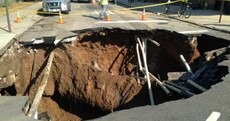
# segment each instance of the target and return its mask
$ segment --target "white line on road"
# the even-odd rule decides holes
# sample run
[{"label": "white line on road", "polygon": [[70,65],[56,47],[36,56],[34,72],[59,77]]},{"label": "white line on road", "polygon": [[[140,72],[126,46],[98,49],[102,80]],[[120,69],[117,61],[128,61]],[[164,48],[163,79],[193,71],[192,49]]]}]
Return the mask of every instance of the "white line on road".
[{"label": "white line on road", "polygon": [[207,117],[209,118],[205,120],[207,121],[217,121],[221,114],[222,113],[213,111],[209,117]]},{"label": "white line on road", "polygon": [[109,11],[107,12],[110,14],[115,14],[113,12]]},{"label": "white line on road", "polygon": [[97,11],[94,11],[94,13],[99,14]]},{"label": "white line on road", "polygon": [[107,23],[105,24],[119,23],[167,23],[167,21],[163,20],[144,20],[146,21],[138,20],[125,20],[127,21],[124,20],[122,21],[108,21],[94,22],[97,24],[102,24]]},{"label": "white line on road", "polygon": [[186,34],[201,34],[209,32],[209,30],[197,30],[193,31],[181,31],[177,33]]}]

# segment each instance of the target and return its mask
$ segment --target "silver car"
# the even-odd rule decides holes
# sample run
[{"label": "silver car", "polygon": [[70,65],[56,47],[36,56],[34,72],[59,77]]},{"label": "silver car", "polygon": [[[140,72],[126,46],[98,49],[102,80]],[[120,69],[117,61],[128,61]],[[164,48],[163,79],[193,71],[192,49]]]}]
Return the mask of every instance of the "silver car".
[{"label": "silver car", "polygon": [[70,0],[43,0],[42,8],[44,12],[59,12],[59,11],[63,12],[67,14],[69,14],[69,13],[71,10],[71,5]]}]

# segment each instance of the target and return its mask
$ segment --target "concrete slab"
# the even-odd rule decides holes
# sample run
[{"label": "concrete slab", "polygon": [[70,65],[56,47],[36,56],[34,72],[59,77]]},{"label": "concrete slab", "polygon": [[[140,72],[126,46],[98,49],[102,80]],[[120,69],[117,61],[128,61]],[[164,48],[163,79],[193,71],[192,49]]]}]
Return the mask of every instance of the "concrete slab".
[{"label": "concrete slab", "polygon": [[12,45],[12,44],[14,41],[12,38],[16,35],[12,33],[6,34],[1,34],[0,32],[0,39],[1,37],[0,42],[1,40],[0,49],[0,55],[2,55],[9,46]]},{"label": "concrete slab", "polygon": [[23,107],[28,98],[27,96],[0,96],[0,121],[36,121],[36,120],[30,117],[25,116],[25,115],[22,111],[22,107]]}]

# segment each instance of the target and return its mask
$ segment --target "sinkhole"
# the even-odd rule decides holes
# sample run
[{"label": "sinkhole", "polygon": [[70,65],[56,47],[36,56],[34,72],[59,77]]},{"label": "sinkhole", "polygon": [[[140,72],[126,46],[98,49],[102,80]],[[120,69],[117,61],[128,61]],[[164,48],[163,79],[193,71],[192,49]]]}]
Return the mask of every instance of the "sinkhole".
[{"label": "sinkhole", "polygon": [[[112,112],[150,104],[149,93],[149,88],[148,81],[151,81],[151,90],[153,94],[154,105],[159,105],[168,101],[177,100],[191,97],[194,95],[200,94],[204,91],[189,83],[188,80],[207,90],[213,85],[223,81],[221,78],[229,73],[227,66],[219,66],[218,63],[226,60],[225,55],[229,53],[229,41],[207,35],[193,36],[188,36],[165,30],[153,30],[151,31],[137,30],[107,29],[91,30],[81,31],[75,41],[68,43],[61,43],[56,46],[48,44],[28,45],[16,48],[18,55],[15,55],[13,64],[21,64],[14,72],[16,76],[16,80],[13,85],[6,88],[1,88],[1,95],[28,95],[32,102],[44,76],[44,72],[50,53],[54,53],[54,55],[48,80],[38,111],[40,113],[46,112],[52,120],[85,120],[97,118]],[[182,55],[193,72],[189,72],[179,55]],[[147,71],[152,75],[148,80]],[[162,88],[166,88],[170,93],[168,93]],[[137,57],[139,52],[140,59]],[[156,81],[156,77],[160,82]]]}]

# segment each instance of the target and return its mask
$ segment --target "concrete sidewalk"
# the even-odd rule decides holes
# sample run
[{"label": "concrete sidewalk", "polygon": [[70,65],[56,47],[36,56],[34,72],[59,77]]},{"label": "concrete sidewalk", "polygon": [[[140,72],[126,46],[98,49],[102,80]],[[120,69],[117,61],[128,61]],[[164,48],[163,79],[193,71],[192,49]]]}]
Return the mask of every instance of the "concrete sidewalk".
[{"label": "concrete sidewalk", "polygon": [[41,18],[41,17],[34,13],[41,8],[42,4],[41,1],[30,6],[25,8],[22,10],[20,10],[21,23],[16,23],[15,21],[17,17],[17,12],[13,13],[10,13],[10,22],[12,31],[11,34],[8,30],[7,16],[0,15],[0,38],[1,42],[0,47],[0,55],[2,55],[6,50],[14,41],[14,39],[16,39],[27,30],[37,21]]},{"label": "concrete sidewalk", "polygon": [[[182,18],[177,16],[177,11],[180,7],[179,5],[171,4],[170,9],[168,15],[164,14],[165,10],[165,5],[154,7],[146,8],[147,13],[148,12],[152,12],[155,14],[159,15],[164,16],[186,22],[193,24],[211,29],[212,29],[228,33],[230,33],[230,15],[222,15],[221,23],[219,23],[219,17],[220,11],[210,10],[201,10],[203,9],[192,10],[192,14],[189,19]],[[119,0],[118,3],[118,5],[129,7],[132,7],[150,5],[156,4],[158,3],[144,2],[140,2],[128,3],[128,0]]]}]

